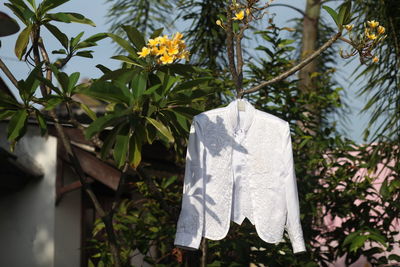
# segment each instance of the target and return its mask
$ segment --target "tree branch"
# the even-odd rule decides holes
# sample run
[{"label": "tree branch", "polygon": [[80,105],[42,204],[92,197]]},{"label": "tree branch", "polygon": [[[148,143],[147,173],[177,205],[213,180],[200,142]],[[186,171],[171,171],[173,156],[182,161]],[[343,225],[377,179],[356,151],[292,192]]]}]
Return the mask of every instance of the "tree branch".
[{"label": "tree branch", "polygon": [[299,70],[305,66],[309,63],[314,59],[319,56],[322,52],[328,48],[336,41],[341,37],[342,33],[338,32],[333,36],[323,45],[306,58],[293,67],[287,71],[272,79],[261,83],[260,84],[249,89],[243,91],[242,94],[249,94],[257,91],[269,85],[280,81],[286,78]]},{"label": "tree branch", "polygon": [[[50,64],[50,60],[47,52],[44,46],[43,41],[41,37],[39,37],[38,40],[38,45],[40,49],[42,57],[46,63],[46,66]],[[52,79],[52,74],[51,69],[47,66],[46,76],[46,80],[47,79],[51,81]],[[50,89],[48,87],[47,90],[46,90],[48,94],[50,93]]]},{"label": "tree branch", "polygon": [[0,69],[2,69],[2,70],[9,79],[13,84],[17,89],[18,87],[18,83],[15,77],[4,63],[0,58]]},{"label": "tree branch", "polygon": [[232,12],[231,7],[232,1],[229,1],[229,3],[226,10],[227,12],[227,22],[226,26],[227,40],[227,50],[229,66],[230,71],[237,90],[238,90],[238,76],[235,64],[235,60],[234,43],[233,35],[232,20]]}]

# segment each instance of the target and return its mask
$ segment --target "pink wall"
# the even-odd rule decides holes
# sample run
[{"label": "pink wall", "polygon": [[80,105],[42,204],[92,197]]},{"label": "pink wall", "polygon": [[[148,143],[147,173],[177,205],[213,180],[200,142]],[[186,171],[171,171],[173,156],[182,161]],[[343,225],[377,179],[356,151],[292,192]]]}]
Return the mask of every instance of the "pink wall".
[{"label": "pink wall", "polygon": [[[379,191],[382,183],[388,176],[390,181],[394,178],[389,176],[391,176],[392,172],[389,168],[384,166],[384,164],[379,164],[376,172],[368,174],[367,170],[364,168],[360,168],[357,172],[353,179],[355,181],[362,179],[367,175],[370,177],[375,178],[373,182],[373,188],[379,195]],[[330,231],[334,230],[336,227],[340,227],[342,223],[345,219],[336,217],[334,218],[329,214],[323,218],[323,223],[327,230]],[[365,257],[360,257],[357,262],[353,263],[350,267],[365,267],[372,266],[366,259]],[[344,257],[343,257],[333,263],[330,263],[329,266],[334,267],[347,267],[344,262]],[[398,244],[393,251],[389,253],[384,253],[378,254],[379,256],[388,255],[396,253],[396,254],[400,255],[400,247]],[[400,218],[398,218],[393,221],[392,227],[398,231],[400,231]],[[374,243],[368,241],[366,248],[376,247],[378,246],[384,249],[386,248],[379,243],[373,242]],[[353,205],[359,205],[363,200],[356,200]],[[345,190],[344,186],[338,186],[336,190]],[[395,236],[395,240],[400,241],[400,234]],[[381,208],[376,211],[381,214],[385,211]],[[321,238],[317,241],[321,243],[319,244],[324,244],[324,240]],[[390,166],[394,166],[394,160],[388,164]],[[339,159],[344,161],[348,161],[348,159]],[[352,154],[356,157],[357,152]],[[370,194],[367,198],[371,199]],[[320,248],[323,249],[324,245]],[[393,263],[398,263],[396,262],[390,262]]]}]

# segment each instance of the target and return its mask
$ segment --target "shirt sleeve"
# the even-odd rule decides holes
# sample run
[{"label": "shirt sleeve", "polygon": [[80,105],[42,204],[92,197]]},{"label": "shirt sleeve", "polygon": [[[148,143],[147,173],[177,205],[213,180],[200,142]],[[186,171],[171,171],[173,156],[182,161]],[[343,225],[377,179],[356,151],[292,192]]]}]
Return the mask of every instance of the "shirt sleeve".
[{"label": "shirt sleeve", "polygon": [[285,228],[289,235],[290,240],[292,245],[293,253],[298,253],[306,251],[300,219],[300,214],[298,192],[293,158],[292,145],[289,125],[288,122],[285,128],[285,132],[283,142],[283,146],[284,169],[286,170],[284,179],[285,183],[286,197],[287,212],[286,223]]},{"label": "shirt sleeve", "polygon": [[181,210],[177,224],[177,230],[174,244],[178,247],[190,250],[195,250],[199,248],[202,236],[204,225],[203,226],[204,216],[204,186],[202,166],[202,162],[204,146],[203,145],[201,131],[199,123],[194,119],[191,125],[186,157],[184,181]]}]

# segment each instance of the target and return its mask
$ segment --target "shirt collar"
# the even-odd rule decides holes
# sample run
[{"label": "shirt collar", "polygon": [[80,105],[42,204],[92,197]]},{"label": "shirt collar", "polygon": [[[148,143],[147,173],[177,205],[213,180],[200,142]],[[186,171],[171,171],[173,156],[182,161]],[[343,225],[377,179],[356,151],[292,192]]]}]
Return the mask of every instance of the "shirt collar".
[{"label": "shirt collar", "polygon": [[245,109],[243,116],[240,118],[244,119],[243,129],[242,127],[241,129],[245,132],[247,132],[253,122],[255,113],[255,108],[245,99],[237,99],[233,101],[227,106],[228,112],[228,123],[231,131],[234,133],[238,130],[239,130],[238,123],[238,117],[239,113],[238,108],[238,102],[240,101],[244,103]]}]

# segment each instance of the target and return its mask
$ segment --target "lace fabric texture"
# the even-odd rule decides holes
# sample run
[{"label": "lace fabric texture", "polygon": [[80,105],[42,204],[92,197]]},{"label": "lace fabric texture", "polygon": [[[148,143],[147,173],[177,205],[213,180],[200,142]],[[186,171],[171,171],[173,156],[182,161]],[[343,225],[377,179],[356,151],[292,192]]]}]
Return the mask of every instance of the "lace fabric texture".
[{"label": "lace fabric texture", "polygon": [[[260,238],[266,242],[273,243],[281,242],[285,229],[288,233],[294,253],[306,251],[301,227],[297,183],[294,168],[289,123],[268,113],[257,110],[246,100],[235,100],[226,107],[204,112],[194,117],[191,127],[187,152],[181,212],[179,216],[174,244],[180,247],[193,250],[199,248],[202,237],[214,240],[219,240],[225,237],[228,232],[231,219],[240,225],[246,217],[253,223]],[[245,111],[238,111],[238,101],[244,101]]]}]

